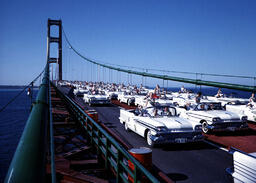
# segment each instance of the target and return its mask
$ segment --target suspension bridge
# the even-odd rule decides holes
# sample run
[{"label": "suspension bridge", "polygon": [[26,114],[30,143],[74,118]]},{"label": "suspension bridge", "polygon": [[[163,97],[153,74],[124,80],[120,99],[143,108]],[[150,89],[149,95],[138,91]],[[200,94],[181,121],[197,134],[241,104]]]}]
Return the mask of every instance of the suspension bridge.
[{"label": "suspension bridge", "polygon": [[[184,72],[186,71],[172,71],[131,66],[117,65],[95,61],[83,55],[71,43],[62,25],[62,21],[48,19],[47,44],[47,61],[44,70],[39,76],[44,75],[36,99],[33,103],[32,109],[16,151],[6,176],[5,182],[156,182],[203,182],[207,181],[218,182],[231,182],[230,177],[226,174],[225,169],[232,166],[232,155],[227,152],[230,145],[221,144],[222,139],[217,137],[206,139],[202,143],[186,145],[182,144],[153,148],[152,157],[152,164],[149,168],[130,153],[130,149],[147,146],[144,139],[133,133],[126,132],[119,120],[121,103],[113,103],[109,106],[88,106],[78,97],[70,96],[71,87],[58,85],[59,81],[76,79],[76,82],[86,82],[82,74],[69,69],[73,67],[67,57],[65,66],[62,53],[64,49],[80,57],[81,61],[86,65],[86,80],[91,82],[120,83],[128,82],[126,84],[139,83],[146,85],[150,82],[150,78],[154,78],[167,90],[171,82],[176,82],[192,84],[196,86],[205,86],[223,88],[252,92],[256,92],[256,78],[249,76]],[[229,78],[233,81],[241,81],[238,83],[217,81],[203,78]],[[53,57],[51,45],[57,43],[57,56]],[[55,37],[51,35],[51,29],[54,25],[58,28],[58,33]],[[80,79],[76,78],[68,79],[68,74],[80,74]],[[254,125],[249,133],[253,140],[256,136]],[[65,40],[65,48],[61,47],[63,43],[62,36]],[[129,108],[131,106],[123,106]]]}]

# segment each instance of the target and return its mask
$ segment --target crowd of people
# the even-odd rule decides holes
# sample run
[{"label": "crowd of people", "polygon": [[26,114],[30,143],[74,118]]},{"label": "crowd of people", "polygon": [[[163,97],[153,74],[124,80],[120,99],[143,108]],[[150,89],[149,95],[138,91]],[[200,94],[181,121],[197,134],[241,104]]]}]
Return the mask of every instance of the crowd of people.
[{"label": "crowd of people", "polygon": [[[161,88],[158,86],[160,85],[156,85],[155,89],[154,87],[154,92],[149,92],[145,99],[147,99],[147,101],[145,107],[147,106],[149,102],[154,106],[155,99],[159,99],[160,98],[165,97],[166,92],[163,89],[161,92]],[[253,92],[250,98],[249,99],[249,103],[246,105],[250,107],[255,107],[256,109],[256,102],[255,95]],[[201,101],[202,97],[202,93],[200,92],[198,92],[195,98],[195,104],[199,104]],[[221,88],[219,88],[215,97],[218,98],[224,97],[223,92],[222,94]],[[186,89],[185,89],[183,85],[178,93],[186,93],[190,91]],[[186,102],[185,109],[189,110],[191,107],[191,103],[187,103]],[[139,111],[141,111],[146,110],[141,106],[139,106],[138,112]],[[158,113],[156,108],[155,107],[156,111],[153,112],[154,115],[152,116],[155,116],[160,113]],[[208,106],[208,110],[210,110],[214,108],[213,106]],[[144,112],[141,112],[141,114],[147,116],[148,114]],[[167,113],[169,112],[167,111],[166,111]],[[205,106],[200,106],[203,107]]]}]

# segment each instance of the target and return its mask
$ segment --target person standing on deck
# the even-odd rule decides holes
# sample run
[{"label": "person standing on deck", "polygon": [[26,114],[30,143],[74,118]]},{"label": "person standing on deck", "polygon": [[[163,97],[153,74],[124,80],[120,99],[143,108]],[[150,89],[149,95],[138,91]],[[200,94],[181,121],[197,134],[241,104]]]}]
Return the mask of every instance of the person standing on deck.
[{"label": "person standing on deck", "polygon": [[154,99],[160,98],[161,92],[159,85],[157,84],[155,88],[154,87],[154,92],[152,98],[153,96],[153,100]]},{"label": "person standing on deck", "polygon": [[195,100],[195,101],[197,104],[200,103],[201,97],[201,92],[198,92],[196,97]]},{"label": "person standing on deck", "polygon": [[251,98],[250,96],[248,106],[252,107],[256,107],[256,104],[255,93],[252,93]]},{"label": "person standing on deck", "polygon": [[73,86],[71,86],[71,88],[68,93],[68,97],[73,98],[74,98],[74,91],[75,87]]},{"label": "person standing on deck", "polygon": [[217,99],[218,98],[219,98],[223,96],[221,89],[222,88],[219,88],[217,94],[215,95]]}]

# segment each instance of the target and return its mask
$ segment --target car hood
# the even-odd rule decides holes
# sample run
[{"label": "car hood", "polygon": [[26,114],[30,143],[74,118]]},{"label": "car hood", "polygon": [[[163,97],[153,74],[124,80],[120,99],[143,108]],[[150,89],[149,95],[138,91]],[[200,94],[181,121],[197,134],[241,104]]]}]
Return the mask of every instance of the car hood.
[{"label": "car hood", "polygon": [[108,96],[106,95],[89,95],[88,98],[95,98],[97,100],[103,100],[108,98]]},{"label": "car hood", "polygon": [[149,118],[148,117],[147,122],[156,127],[164,126],[168,128],[169,129],[186,130],[193,130],[193,126],[190,122],[185,119],[177,117],[157,117],[153,118]]},{"label": "car hood", "polygon": [[196,111],[195,114],[197,114],[208,117],[215,118],[213,117],[218,117],[222,119],[240,119],[240,116],[237,114],[232,112],[219,110],[214,110],[210,111]]}]

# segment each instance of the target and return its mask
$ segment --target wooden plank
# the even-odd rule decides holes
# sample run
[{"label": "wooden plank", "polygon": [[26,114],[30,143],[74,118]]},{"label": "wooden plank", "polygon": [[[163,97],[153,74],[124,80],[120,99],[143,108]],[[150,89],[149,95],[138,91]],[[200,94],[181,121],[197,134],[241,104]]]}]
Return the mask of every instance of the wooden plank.
[{"label": "wooden plank", "polygon": [[53,125],[74,125],[77,123],[73,122],[59,121],[55,121],[54,120]]},{"label": "wooden plank", "polygon": [[84,183],[82,182],[91,183],[106,183],[110,182],[108,180],[104,180],[104,179],[92,176],[86,175],[76,171],[71,170],[67,171],[66,170],[56,169],[56,172],[60,174],[64,175],[63,178],[64,180],[74,182],[80,182]]},{"label": "wooden plank", "polygon": [[54,114],[69,115],[69,112],[66,110],[59,110],[55,108],[52,108],[52,112],[54,116]]},{"label": "wooden plank", "polygon": [[80,165],[93,164],[97,164],[98,162],[98,160],[96,159],[92,159],[88,160],[76,160],[70,161],[70,165]]},{"label": "wooden plank", "polygon": [[73,150],[63,154],[62,156],[66,158],[68,157],[76,154],[90,149],[92,147],[88,146],[83,146],[78,149]]}]

